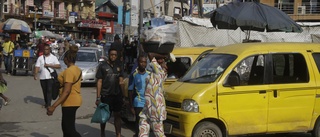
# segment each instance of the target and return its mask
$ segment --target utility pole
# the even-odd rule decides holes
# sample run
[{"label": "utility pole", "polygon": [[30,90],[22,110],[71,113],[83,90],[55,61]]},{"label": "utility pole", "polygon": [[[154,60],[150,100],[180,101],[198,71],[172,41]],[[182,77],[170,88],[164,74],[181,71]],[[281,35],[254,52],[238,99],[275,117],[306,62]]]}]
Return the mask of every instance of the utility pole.
[{"label": "utility pole", "polygon": [[0,18],[1,22],[3,18],[3,11],[4,3],[3,5],[4,1],[5,0],[0,0],[0,5],[1,3],[0,10]]},{"label": "utility pole", "polygon": [[123,27],[123,33],[122,37],[123,39],[121,40],[124,40],[125,34],[126,24],[125,20],[126,22],[125,17],[126,19],[126,1],[128,0],[123,0],[123,17],[122,21]]},{"label": "utility pole", "polygon": [[137,47],[138,51],[139,54],[143,51],[139,50],[143,48],[139,46],[141,46],[140,42],[141,44],[141,40],[140,38],[143,25],[144,10],[144,0],[140,0],[139,13],[139,19],[138,34],[138,47],[139,45],[138,49]]},{"label": "utility pole", "polygon": [[36,17],[38,8],[36,7],[38,6],[34,6],[34,31],[36,31],[37,27],[37,21]]},{"label": "utility pole", "polygon": [[185,0],[180,0],[181,8],[181,17],[185,16],[184,15],[184,7],[183,9],[184,5],[183,7],[184,1]]},{"label": "utility pole", "polygon": [[203,18],[203,0],[198,0],[198,14],[199,18]]}]

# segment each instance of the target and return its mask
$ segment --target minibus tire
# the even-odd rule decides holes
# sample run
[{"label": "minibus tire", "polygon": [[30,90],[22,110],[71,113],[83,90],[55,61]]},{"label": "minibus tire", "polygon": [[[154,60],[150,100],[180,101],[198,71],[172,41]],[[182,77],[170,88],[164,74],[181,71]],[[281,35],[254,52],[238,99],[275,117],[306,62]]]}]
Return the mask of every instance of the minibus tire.
[{"label": "minibus tire", "polygon": [[223,137],[221,130],[217,125],[211,122],[205,121],[203,122],[201,122],[197,124],[193,131],[193,133],[192,137],[201,137],[207,135],[209,135],[215,137]]},{"label": "minibus tire", "polygon": [[312,136],[315,137],[320,137],[320,124],[319,120],[320,122],[319,118],[316,123],[312,132]]}]

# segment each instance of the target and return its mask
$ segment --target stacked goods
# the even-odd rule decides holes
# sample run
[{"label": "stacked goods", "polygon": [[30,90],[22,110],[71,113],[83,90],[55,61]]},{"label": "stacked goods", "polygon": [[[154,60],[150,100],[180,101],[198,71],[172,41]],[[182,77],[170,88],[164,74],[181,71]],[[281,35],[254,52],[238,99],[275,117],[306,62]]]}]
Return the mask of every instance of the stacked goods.
[{"label": "stacked goods", "polygon": [[177,40],[177,25],[173,24],[167,24],[169,25],[165,25],[153,28],[149,30],[145,30],[144,34],[145,36],[145,41],[142,43],[144,51],[147,52],[152,52],[164,54],[171,53]]}]

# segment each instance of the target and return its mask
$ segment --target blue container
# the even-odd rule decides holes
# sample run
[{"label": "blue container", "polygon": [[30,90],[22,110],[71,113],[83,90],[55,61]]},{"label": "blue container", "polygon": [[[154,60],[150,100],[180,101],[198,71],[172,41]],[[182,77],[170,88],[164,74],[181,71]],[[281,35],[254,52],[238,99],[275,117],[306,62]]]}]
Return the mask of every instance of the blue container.
[{"label": "blue container", "polygon": [[33,57],[34,53],[34,50],[20,49],[16,50],[14,50],[14,56],[17,57]]},{"label": "blue container", "polygon": [[14,56],[17,57],[22,57],[23,55],[23,50],[14,50]]}]

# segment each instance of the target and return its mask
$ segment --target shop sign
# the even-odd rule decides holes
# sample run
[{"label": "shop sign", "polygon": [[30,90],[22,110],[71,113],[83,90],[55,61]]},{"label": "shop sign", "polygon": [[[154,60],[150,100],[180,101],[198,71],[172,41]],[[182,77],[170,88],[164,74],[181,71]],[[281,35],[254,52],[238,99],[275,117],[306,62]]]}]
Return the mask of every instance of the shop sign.
[{"label": "shop sign", "polygon": [[69,16],[78,16],[78,13],[76,12],[71,12],[70,11]]},{"label": "shop sign", "polygon": [[106,27],[106,33],[112,33],[112,28],[110,27]]},{"label": "shop sign", "polygon": [[101,29],[105,26],[108,26],[105,24],[107,23],[103,21],[89,20],[84,20],[80,23],[79,23],[78,27],[83,27],[92,28],[96,28]]},{"label": "shop sign", "polygon": [[[33,6],[28,6],[29,12],[29,14],[34,14],[35,12],[35,7]],[[36,14],[43,14],[43,10],[38,8]]]},{"label": "shop sign", "polygon": [[54,17],[54,13],[53,12],[48,10],[44,10],[43,15],[43,16],[48,17]]}]

